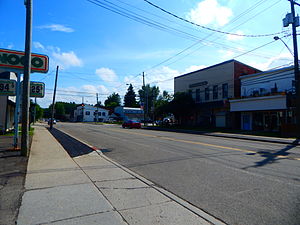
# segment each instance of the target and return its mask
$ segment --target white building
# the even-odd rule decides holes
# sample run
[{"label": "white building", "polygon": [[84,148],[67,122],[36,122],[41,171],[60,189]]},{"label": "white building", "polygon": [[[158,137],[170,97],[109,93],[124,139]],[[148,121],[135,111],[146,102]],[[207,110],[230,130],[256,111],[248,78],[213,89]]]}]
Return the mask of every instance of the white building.
[{"label": "white building", "polygon": [[74,109],[74,117],[75,121],[82,122],[94,122],[96,121],[101,122],[105,122],[108,120],[109,116],[109,110],[99,107],[98,108],[94,106],[86,104],[81,104],[79,107],[78,105],[75,111]]},{"label": "white building", "polygon": [[287,126],[291,127],[295,122],[295,113],[293,96],[295,92],[294,83],[294,68],[292,67],[283,68],[244,76],[240,76],[241,86],[241,98],[230,100],[230,112],[239,112],[241,120],[241,129],[246,130],[262,130],[277,131]]}]

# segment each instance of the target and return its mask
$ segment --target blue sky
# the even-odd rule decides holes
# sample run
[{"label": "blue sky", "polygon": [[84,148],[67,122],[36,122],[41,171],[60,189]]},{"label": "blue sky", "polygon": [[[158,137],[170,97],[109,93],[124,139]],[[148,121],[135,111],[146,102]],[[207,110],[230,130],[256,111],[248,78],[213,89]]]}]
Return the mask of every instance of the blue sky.
[{"label": "blue sky", "polygon": [[[81,103],[83,95],[85,103],[96,104],[96,93],[100,94],[100,99],[103,103],[109,94],[116,92],[123,96],[128,88],[126,84],[132,83],[136,93],[142,84],[142,72],[145,72],[146,83],[159,86],[161,91],[166,90],[173,93],[173,78],[182,74],[229,60],[233,58],[256,68],[264,70],[291,64],[293,60],[292,56],[280,40],[272,42],[275,32],[292,49],[291,26],[283,29],[282,20],[290,10],[290,2],[286,0],[164,0],[151,0],[150,2],[182,18],[215,31],[205,29],[178,19],[152,6],[143,0],[45,0],[39,1],[33,0],[33,15],[32,52],[49,55],[50,65],[48,74],[33,73],[30,80],[46,82],[46,97],[37,101],[43,107],[47,107],[51,103],[53,90],[56,65],[60,66],[58,84],[57,101],[61,101]],[[19,50],[24,51],[25,29],[25,11],[24,0],[0,0],[0,48]],[[239,34],[239,36],[221,33],[216,31],[222,31]],[[121,15],[109,10],[122,10]],[[268,34],[262,37],[247,37],[251,35],[262,35]],[[266,45],[253,51],[254,48]],[[300,8],[296,6],[296,13]]]}]

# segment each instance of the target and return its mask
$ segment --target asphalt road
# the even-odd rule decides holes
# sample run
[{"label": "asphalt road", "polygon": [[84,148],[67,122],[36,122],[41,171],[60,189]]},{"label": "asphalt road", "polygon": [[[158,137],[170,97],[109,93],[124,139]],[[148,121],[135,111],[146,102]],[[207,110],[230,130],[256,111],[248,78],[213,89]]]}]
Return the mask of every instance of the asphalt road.
[{"label": "asphalt road", "polygon": [[102,150],[108,157],[150,180],[215,217],[229,224],[251,225],[256,224],[267,224],[277,225],[300,224],[300,147],[262,142],[179,133],[134,129],[123,129],[119,126],[113,125],[98,125],[75,123],[58,123],[55,127],[72,135]]}]

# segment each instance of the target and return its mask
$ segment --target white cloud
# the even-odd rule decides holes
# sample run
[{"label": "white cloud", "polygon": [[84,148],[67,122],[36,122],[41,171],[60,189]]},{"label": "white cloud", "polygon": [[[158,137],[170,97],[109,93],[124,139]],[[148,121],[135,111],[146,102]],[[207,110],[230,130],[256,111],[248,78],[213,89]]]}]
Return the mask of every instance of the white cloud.
[{"label": "white cloud", "polygon": [[43,29],[50,29],[52,31],[58,31],[70,33],[70,32],[74,32],[74,29],[65,26],[60,24],[52,24],[48,25],[43,25],[38,27],[38,28]]},{"label": "white cloud", "polygon": [[222,59],[229,59],[233,57],[235,53],[232,51],[228,50],[224,51],[226,50],[221,50],[217,51],[221,54]]},{"label": "white cloud", "polygon": [[170,68],[166,66],[163,66],[163,67],[151,70],[147,72],[146,77],[146,83],[150,83],[152,85],[158,86],[161,92],[165,90],[171,93],[173,93],[174,87],[174,77],[179,76],[180,74],[180,72],[176,70]]},{"label": "white cloud", "polygon": [[239,35],[243,35],[244,33],[242,31],[238,31],[236,32],[235,33],[235,34],[239,34],[237,35],[227,35],[226,38],[227,40],[232,41],[242,40],[244,37],[242,36],[237,36]]},{"label": "white cloud", "polygon": [[188,73],[202,69],[206,67],[205,65],[193,65],[185,69],[184,73]]},{"label": "white cloud", "polygon": [[34,48],[39,49],[43,49],[44,51],[45,47],[39,42],[33,42],[33,44]]},{"label": "white cloud", "polygon": [[98,90],[96,86],[92,85],[83,85],[82,88],[84,91],[89,92],[98,93]]},{"label": "white cloud", "polygon": [[103,68],[96,69],[96,72],[95,72],[103,81],[108,82],[112,82],[117,81],[118,77],[114,71],[112,69],[106,68],[103,67]]},{"label": "white cloud", "polygon": [[227,7],[223,6],[220,5],[217,0],[205,0],[198,3],[197,6],[188,13],[187,18],[193,22],[194,22],[201,25],[206,25],[210,24],[219,26],[223,26],[229,22],[229,19],[232,15],[233,14],[231,9]]},{"label": "white cloud", "polygon": [[6,47],[9,49],[13,49],[14,47],[14,45],[12,44],[10,44]]},{"label": "white cloud", "polygon": [[277,56],[273,57],[265,62],[256,62],[258,61],[253,62],[249,62],[249,66],[250,65],[263,71],[278,67],[283,66],[281,65],[289,66],[285,64],[289,64],[293,62],[293,56],[289,53],[283,53]]},{"label": "white cloud", "polygon": [[54,59],[57,63],[59,65],[63,68],[74,67],[78,67],[82,66],[82,62],[73,51],[69,51],[71,52],[61,52],[63,53],[57,52],[53,52],[52,55]]}]

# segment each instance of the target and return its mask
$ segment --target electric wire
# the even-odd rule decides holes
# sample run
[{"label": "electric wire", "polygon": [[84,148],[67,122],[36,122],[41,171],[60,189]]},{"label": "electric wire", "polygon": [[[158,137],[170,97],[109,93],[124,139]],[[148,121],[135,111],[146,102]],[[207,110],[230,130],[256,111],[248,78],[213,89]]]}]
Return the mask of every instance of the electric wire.
[{"label": "electric wire", "polygon": [[166,10],[155,4],[147,0],[142,0],[144,1],[150,5],[172,16],[183,21],[199,27],[210,31],[224,34],[236,36],[249,37],[254,38],[263,37],[274,36],[283,33],[282,31],[280,32],[273,33],[267,34],[258,34],[254,35],[250,34],[240,34],[227,32],[219,30],[218,30],[208,27],[198,24],[186,19],[179,16]]}]

